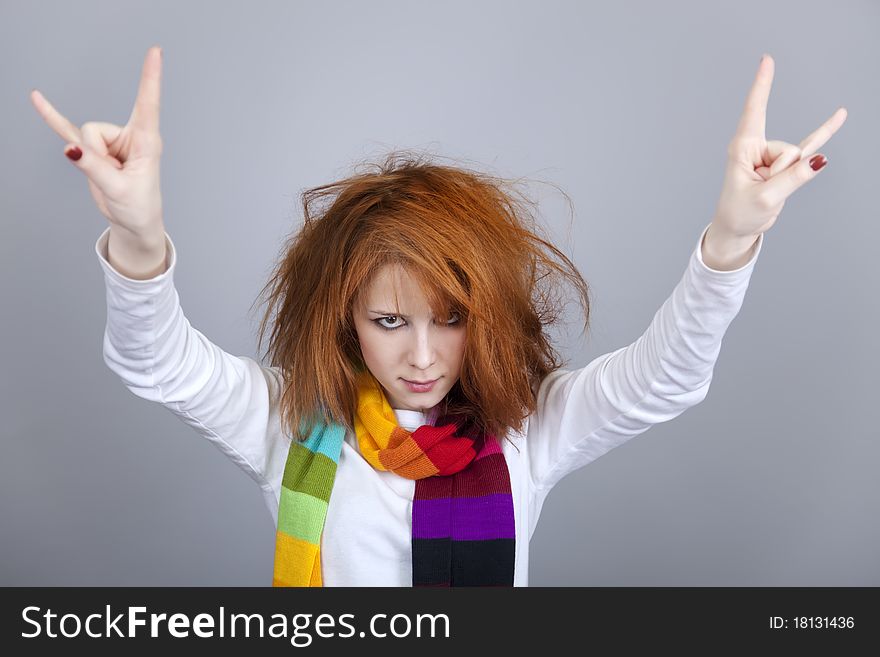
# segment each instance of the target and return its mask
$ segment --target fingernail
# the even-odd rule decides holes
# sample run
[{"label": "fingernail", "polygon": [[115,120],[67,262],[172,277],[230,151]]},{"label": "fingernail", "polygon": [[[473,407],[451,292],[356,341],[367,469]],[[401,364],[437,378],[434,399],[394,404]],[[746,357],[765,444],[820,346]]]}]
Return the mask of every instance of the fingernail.
[{"label": "fingernail", "polygon": [[69,149],[65,150],[65,155],[70,159],[74,161],[78,161],[82,156],[82,152],[80,148],[76,146],[74,146]]},{"label": "fingernail", "polygon": [[824,167],[828,162],[827,158],[822,154],[817,154],[810,159],[809,163],[811,167],[814,171],[818,171]]}]

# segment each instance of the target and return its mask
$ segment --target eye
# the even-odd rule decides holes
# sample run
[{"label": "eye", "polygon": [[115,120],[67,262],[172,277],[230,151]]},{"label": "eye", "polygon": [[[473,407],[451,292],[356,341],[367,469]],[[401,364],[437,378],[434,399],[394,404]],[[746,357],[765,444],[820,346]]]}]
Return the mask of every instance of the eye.
[{"label": "eye", "polygon": [[392,316],[387,316],[383,317],[373,320],[379,327],[387,331],[391,331],[396,330],[400,326],[389,327],[381,323],[383,321],[389,319],[396,319],[397,316],[390,315]]},{"label": "eye", "polygon": [[[388,331],[392,331],[396,330],[402,326],[401,325],[390,327],[382,323],[384,320],[393,319],[398,319],[398,316],[390,315],[371,320],[384,330]],[[455,312],[453,314],[456,318],[455,320],[447,322],[446,326],[451,326],[460,323],[460,317],[459,313]]]}]

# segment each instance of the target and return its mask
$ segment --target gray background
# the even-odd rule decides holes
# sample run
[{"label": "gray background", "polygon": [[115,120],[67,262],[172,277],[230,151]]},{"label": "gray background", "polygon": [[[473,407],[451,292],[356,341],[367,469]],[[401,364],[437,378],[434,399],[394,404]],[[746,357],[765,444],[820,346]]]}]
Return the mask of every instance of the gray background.
[{"label": "gray background", "polygon": [[175,282],[188,319],[227,352],[256,357],[257,314],[249,312],[283,240],[300,223],[299,191],[349,174],[354,164],[396,148],[424,149],[502,175],[547,180],[570,194],[575,213],[550,185],[531,186],[552,235],[593,286],[593,328],[588,340],[579,335],[574,303],[557,343],[572,369],[638,338],[679,280],[720,193],[726,151],[763,51],[776,58],[776,74],[768,111],[767,137],[797,143],[843,105],[850,118],[823,148],[830,165],[793,195],[766,239],[742,309],[726,335],[708,398],[673,421],[656,426],[561,481],[548,498],[531,547],[530,585],[651,586],[728,585],[880,585],[880,489],[877,420],[877,209],[870,195],[878,180],[878,2],[568,2],[108,2],[3,2],[0,11],[0,71],[2,75],[2,338],[0,498],[0,585],[270,585],[275,533],[258,486],[230,461],[167,411],[130,394],[101,361],[105,284],[92,246],[107,224],[90,197],[84,176],[62,154],[64,143],[33,110],[27,95],[34,86],[73,121],[127,122],[147,47],[163,45],[162,180],[166,228],[180,251]]}]

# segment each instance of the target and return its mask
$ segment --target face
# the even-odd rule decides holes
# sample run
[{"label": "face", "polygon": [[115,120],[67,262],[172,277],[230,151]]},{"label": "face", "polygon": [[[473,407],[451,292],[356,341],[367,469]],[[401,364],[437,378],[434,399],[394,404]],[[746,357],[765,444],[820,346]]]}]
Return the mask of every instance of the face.
[{"label": "face", "polygon": [[[459,378],[466,340],[466,326],[460,315],[452,314],[447,322],[435,321],[426,298],[415,280],[400,265],[386,265],[376,276],[353,309],[353,319],[365,364],[380,384],[392,408],[425,412],[442,400]],[[405,380],[424,382],[437,379],[433,387],[425,392],[410,389]],[[395,303],[395,287],[399,298],[399,313]]]}]

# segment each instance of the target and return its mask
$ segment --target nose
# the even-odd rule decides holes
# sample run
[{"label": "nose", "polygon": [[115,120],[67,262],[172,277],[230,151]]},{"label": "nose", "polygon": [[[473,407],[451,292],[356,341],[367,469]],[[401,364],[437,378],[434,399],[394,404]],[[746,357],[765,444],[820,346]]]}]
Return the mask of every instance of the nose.
[{"label": "nose", "polygon": [[430,372],[433,364],[436,360],[436,345],[437,337],[434,333],[431,327],[420,327],[412,332],[413,340],[409,352],[409,361],[413,369],[425,372]]}]

